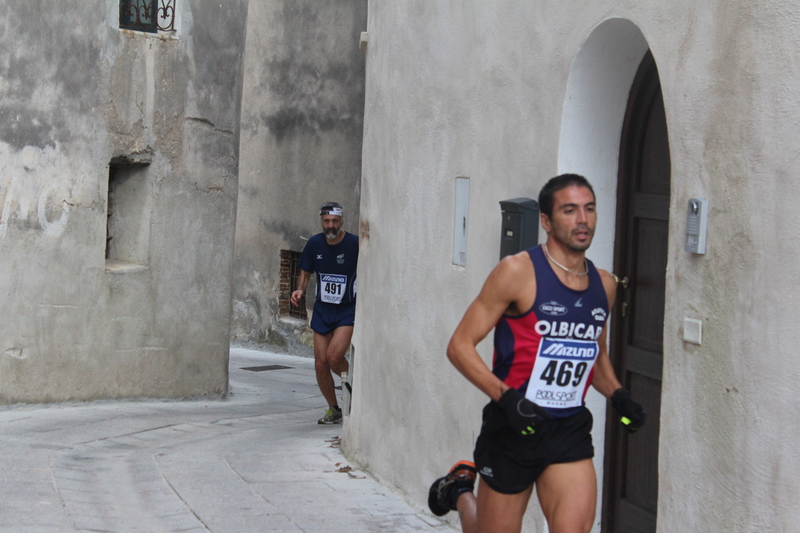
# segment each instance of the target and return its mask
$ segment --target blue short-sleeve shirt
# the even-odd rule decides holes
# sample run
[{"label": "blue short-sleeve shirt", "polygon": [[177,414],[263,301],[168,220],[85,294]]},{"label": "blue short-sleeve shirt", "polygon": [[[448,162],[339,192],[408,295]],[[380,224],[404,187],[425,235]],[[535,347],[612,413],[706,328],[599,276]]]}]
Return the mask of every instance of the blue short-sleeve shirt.
[{"label": "blue short-sleeve shirt", "polygon": [[357,287],[356,275],[359,245],[359,237],[346,232],[342,241],[334,245],[329,244],[323,232],[310,238],[305,247],[300,259],[299,265],[302,270],[316,273],[317,279],[316,297],[318,302],[338,305],[355,303]]}]

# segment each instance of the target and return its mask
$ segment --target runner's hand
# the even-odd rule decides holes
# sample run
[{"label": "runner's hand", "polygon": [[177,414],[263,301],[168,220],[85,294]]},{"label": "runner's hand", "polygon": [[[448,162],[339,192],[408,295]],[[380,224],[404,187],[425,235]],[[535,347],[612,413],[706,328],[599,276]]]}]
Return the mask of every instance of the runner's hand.
[{"label": "runner's hand", "polygon": [[522,396],[519,391],[513,388],[509,388],[503,394],[497,402],[506,414],[510,424],[515,431],[526,436],[535,434],[536,425],[542,421],[552,419],[552,416],[546,410]]},{"label": "runner's hand", "polygon": [[296,290],[292,292],[290,296],[290,300],[293,305],[298,306],[301,298],[305,292],[300,289],[296,289]]},{"label": "runner's hand", "polygon": [[621,420],[624,425],[626,430],[630,433],[634,433],[645,424],[646,417],[646,413],[642,406],[631,399],[631,395],[627,390],[620,388],[613,393],[610,399],[613,407],[621,416]]}]

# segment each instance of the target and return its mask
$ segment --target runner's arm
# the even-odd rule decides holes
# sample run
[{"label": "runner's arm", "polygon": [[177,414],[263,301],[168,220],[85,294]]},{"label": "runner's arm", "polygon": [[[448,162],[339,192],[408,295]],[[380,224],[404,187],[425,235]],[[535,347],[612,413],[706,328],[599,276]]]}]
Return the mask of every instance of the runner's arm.
[{"label": "runner's arm", "polygon": [[304,295],[309,282],[311,273],[301,269],[296,288],[292,293],[290,297],[291,303],[296,306],[299,305],[300,298]]},{"label": "runner's arm", "polygon": [[491,272],[478,296],[470,305],[451,338],[447,350],[447,356],[454,366],[471,382],[496,402],[509,387],[493,374],[481,358],[476,349],[477,344],[484,339],[511,304],[515,304],[520,292],[520,288],[525,281],[531,282],[533,272],[530,260],[526,252],[512,256],[506,256]]},{"label": "runner's arm", "polygon": [[[608,398],[618,389],[622,387],[616,376],[608,354],[607,339],[609,321],[607,319],[603,332],[598,340],[599,352],[595,365],[595,372],[593,381],[593,385],[596,390]],[[603,270],[599,270],[608,299],[609,311],[609,315],[613,308],[616,294],[616,282],[612,275]]]}]

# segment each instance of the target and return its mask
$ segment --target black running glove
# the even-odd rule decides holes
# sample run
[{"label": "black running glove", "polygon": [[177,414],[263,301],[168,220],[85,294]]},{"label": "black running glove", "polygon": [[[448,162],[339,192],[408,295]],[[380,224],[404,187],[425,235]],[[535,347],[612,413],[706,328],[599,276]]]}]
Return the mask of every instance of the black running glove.
[{"label": "black running glove", "polygon": [[634,433],[645,424],[646,417],[646,413],[640,404],[633,401],[630,394],[627,390],[620,388],[613,393],[610,399],[611,403],[614,408],[621,416],[621,422],[625,425],[625,429],[630,433]]},{"label": "black running glove", "polygon": [[552,419],[552,415],[541,407],[525,398],[515,388],[509,388],[500,398],[497,403],[503,410],[506,414],[510,424],[515,431],[525,436],[534,434],[536,425],[542,421]]}]

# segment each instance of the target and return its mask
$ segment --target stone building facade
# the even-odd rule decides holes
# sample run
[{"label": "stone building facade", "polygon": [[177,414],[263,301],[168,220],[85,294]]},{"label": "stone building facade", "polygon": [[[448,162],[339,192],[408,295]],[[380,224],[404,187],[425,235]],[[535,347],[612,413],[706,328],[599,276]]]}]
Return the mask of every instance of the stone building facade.
[{"label": "stone building facade", "polygon": [[[641,1],[535,2],[491,1],[399,2],[372,0],[369,4],[359,280],[352,410],[344,425],[343,444],[347,454],[424,508],[430,482],[457,460],[470,457],[486,398],[460,376],[444,356],[448,338],[500,255],[501,201],[519,197],[535,198],[546,179],[563,172],[584,173],[596,186],[599,222],[589,258],[628,281],[619,290],[610,349],[623,381],[650,412],[648,425],[632,438],[623,437],[603,398],[592,391],[587,401],[595,417],[595,464],[599,479],[596,531],[716,532],[793,531],[800,529],[800,459],[793,450],[800,428],[794,413],[800,368],[796,355],[798,305],[792,296],[800,271],[793,207],[798,198],[796,163],[800,155],[800,2],[781,0],[746,2]],[[696,199],[709,202],[706,253],[687,251],[688,215]],[[453,262],[459,227],[466,230],[465,266]],[[456,178],[469,179],[467,210],[456,201]],[[523,530],[546,531],[534,502]],[[489,364],[493,346],[489,338],[478,349]]]},{"label": "stone building facade", "polygon": [[205,2],[157,2],[175,9],[159,13],[166,31],[121,30],[125,2],[106,0],[71,2],[43,0],[6,4],[0,28],[0,184],[0,287],[4,318],[0,322],[0,401],[4,403],[94,399],[98,398],[224,396],[228,389],[228,362],[233,241],[238,183],[239,127],[247,1]]}]

